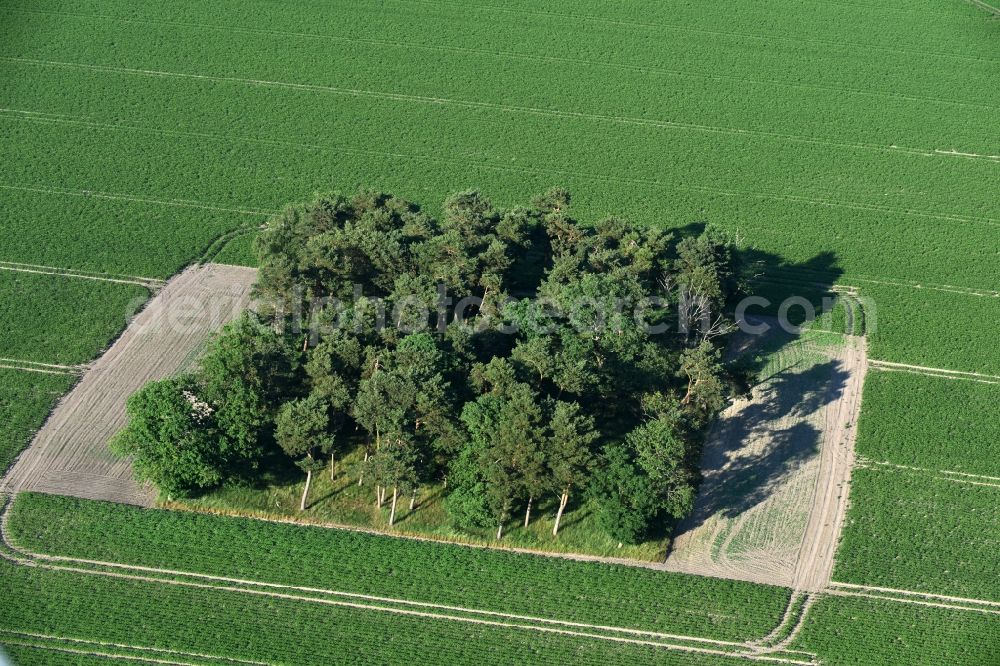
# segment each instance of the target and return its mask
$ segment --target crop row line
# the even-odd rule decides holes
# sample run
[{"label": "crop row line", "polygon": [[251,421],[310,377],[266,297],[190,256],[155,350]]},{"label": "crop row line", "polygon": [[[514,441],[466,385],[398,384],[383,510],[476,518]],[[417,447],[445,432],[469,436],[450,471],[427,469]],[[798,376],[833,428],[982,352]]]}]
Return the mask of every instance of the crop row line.
[{"label": "crop row line", "polygon": [[5,271],[18,272],[65,277],[123,284],[132,284],[145,287],[155,291],[164,285],[165,281],[160,279],[128,276],[114,276],[114,274],[105,274],[62,268],[15,262],[0,261],[0,270]]},{"label": "crop row line", "polygon": [[768,656],[768,650],[749,643],[663,633],[622,627],[615,627],[528,616],[331,590],[248,580],[190,572],[35,553],[19,548],[11,542],[7,529],[9,500],[0,519],[0,533],[4,546],[12,551],[4,556],[20,564],[77,573],[202,589],[209,589],[364,610],[388,612],[403,615],[549,633],[655,647],[694,653],[739,657],[752,660],[794,664],[813,664],[813,659],[807,661]]},{"label": "crop row line", "polygon": [[[668,185],[657,180],[637,178],[625,178],[559,169],[537,169],[423,155],[377,151],[339,146],[300,143],[271,139],[263,139],[194,132],[102,123],[53,116],[33,111],[0,109],[0,113],[28,121],[58,124],[70,124],[121,131],[133,131],[176,136],[186,136],[226,141],[239,141],[359,154],[416,160],[434,161],[447,164],[506,172],[525,173],[536,175],[564,175],[627,184],[663,187]],[[874,204],[769,192],[737,190],[695,185],[669,184],[676,189],[710,193],[730,197],[745,197],[886,213],[947,221],[980,224],[992,227],[1000,227],[1000,220],[952,213],[936,213],[911,209],[900,209]],[[262,215],[270,215],[276,212],[256,209],[235,209],[181,200],[148,200],[152,202]],[[86,195],[125,198],[123,195],[112,195],[83,191]],[[25,186],[0,185],[0,188],[32,190]],[[188,77],[202,77],[197,75],[166,73],[167,76]],[[275,84],[297,86],[303,84]],[[47,190],[39,190],[50,194],[53,190]],[[91,65],[78,65],[87,69]]]},{"label": "crop row line", "polygon": [[244,85],[308,91],[354,97],[367,97],[400,102],[452,106],[566,119],[580,119],[615,124],[746,137],[758,137],[826,147],[887,153],[899,153],[923,157],[953,158],[1000,163],[1000,156],[929,148],[836,141],[819,137],[768,131],[622,116],[471,100],[354,88],[282,81],[122,67],[73,62],[2,56],[0,60],[43,67],[57,67],[152,77],[203,80]]},{"label": "crop row line", "polygon": [[[171,657],[190,657],[217,662],[224,662],[254,666],[268,666],[267,662],[263,662],[231,657],[147,646],[142,646],[74,637],[60,636],[7,629],[0,629],[3,642],[10,642],[8,637],[12,636],[29,641],[41,641],[46,644],[28,646],[58,650],[63,647],[60,643],[66,643],[84,645],[94,649],[106,650],[110,648],[144,653],[164,655]],[[171,661],[153,656],[145,657],[141,655],[109,654],[88,651],[79,653],[125,659],[138,659],[154,663],[171,664],[181,664],[189,662]]]},{"label": "crop row line", "polygon": [[[263,35],[333,41],[343,43],[460,54],[481,55],[500,59],[581,65],[592,67],[602,67],[649,74],[661,74],[675,77],[714,81],[729,81],[757,85],[771,85],[792,88],[851,94],[886,99],[898,99],[906,101],[932,102],[953,106],[970,106],[986,108],[995,108],[978,102],[945,98],[910,95],[888,91],[874,90],[772,79],[758,79],[722,74],[715,74],[633,64],[571,57],[411,42],[373,39],[301,32],[188,22],[147,19],[39,10],[13,9],[18,12],[35,14],[56,15],[105,20],[117,23],[167,26],[211,30],[250,35]],[[1000,156],[981,155],[973,153],[961,153],[953,150],[935,152],[973,158],[1000,159]]]}]

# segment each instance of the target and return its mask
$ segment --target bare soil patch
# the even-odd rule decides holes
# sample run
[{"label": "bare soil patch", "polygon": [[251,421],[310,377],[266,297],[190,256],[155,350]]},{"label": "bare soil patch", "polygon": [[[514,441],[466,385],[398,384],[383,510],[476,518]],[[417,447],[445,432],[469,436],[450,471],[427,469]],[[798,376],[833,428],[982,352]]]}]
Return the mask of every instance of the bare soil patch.
[{"label": "bare soil patch", "polygon": [[135,318],[108,351],[90,367],[73,390],[61,400],[27,450],[22,454],[0,486],[10,491],[33,491],[150,506],[156,498],[152,487],[141,487],[133,480],[130,462],[113,456],[107,449],[107,443],[126,422],[125,401],[132,393],[148,382],[173,375],[185,366],[214,330],[237,316],[250,303],[250,289],[257,275],[254,269],[212,264],[190,267],[170,280]]},{"label": "bare soil patch", "polygon": [[864,338],[825,333],[794,336],[775,330],[749,343],[746,339],[733,342],[736,352],[762,357],[762,381],[753,389],[750,398],[737,401],[722,413],[703,451],[702,468],[704,479],[693,515],[681,524],[664,568],[668,570],[779,585],[806,591],[821,591],[829,582],[834,554],[846,510],[848,485],[854,454],[855,425],[860,408],[861,389],[867,364]]}]

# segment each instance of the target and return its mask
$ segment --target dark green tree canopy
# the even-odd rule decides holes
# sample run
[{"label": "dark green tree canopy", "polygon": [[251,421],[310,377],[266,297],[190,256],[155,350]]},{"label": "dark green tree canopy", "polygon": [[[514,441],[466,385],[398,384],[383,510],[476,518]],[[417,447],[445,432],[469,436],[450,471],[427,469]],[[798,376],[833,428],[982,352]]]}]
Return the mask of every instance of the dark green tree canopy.
[{"label": "dark green tree canopy", "polygon": [[191,375],[149,383],[129,398],[126,405],[130,423],[110,443],[111,450],[117,454],[134,457],[134,469],[138,480],[151,482],[168,496],[184,497],[217,484],[222,478],[224,463],[223,454],[218,445],[219,429],[213,408],[197,396],[198,384]]},{"label": "dark green tree canopy", "polygon": [[[690,511],[698,477],[696,465],[702,432],[727,399],[717,335],[729,323],[724,309],[738,290],[736,253],[716,230],[680,239],[657,228],[638,228],[614,216],[587,227],[572,217],[569,193],[556,189],[534,199],[529,207],[504,209],[473,190],[448,197],[438,218],[395,196],[375,192],[322,196],[274,216],[259,235],[258,315],[247,315],[221,331],[184,387],[211,409],[205,423],[195,421],[175,382],[136,395],[120,448],[146,458],[140,469],[164,488],[202,488],[225,480],[234,460],[250,471],[275,450],[310,469],[325,455],[359,447],[366,453],[359,483],[373,483],[379,507],[388,488],[392,498],[425,482],[447,479],[447,505],[456,524],[471,528],[502,527],[519,510],[529,521],[532,502],[545,498],[558,504],[558,518],[571,502],[590,497],[613,539],[640,540],[655,522],[676,520]],[[171,476],[170,442],[194,461]],[[696,329],[707,313],[714,327],[708,332]],[[139,432],[159,446],[140,446]],[[155,399],[163,417],[145,403]]]}]

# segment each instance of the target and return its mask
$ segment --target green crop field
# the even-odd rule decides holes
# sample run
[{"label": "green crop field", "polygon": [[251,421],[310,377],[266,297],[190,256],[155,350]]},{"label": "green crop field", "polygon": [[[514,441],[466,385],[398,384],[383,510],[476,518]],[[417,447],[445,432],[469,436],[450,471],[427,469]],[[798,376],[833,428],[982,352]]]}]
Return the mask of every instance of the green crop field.
[{"label": "green crop field", "polygon": [[[41,495],[21,494],[13,507],[9,528],[13,543],[35,552],[205,573],[220,576],[316,587],[590,623],[686,634],[696,632],[721,640],[741,640],[768,633],[788,602],[787,589],[625,567],[370,535],[364,533],[170,511],[157,511]],[[455,580],[456,572],[475,572],[475,582]],[[105,533],[101,540],[92,539],[97,528]],[[636,597],[646,600],[640,609],[633,603]]]},{"label": "green crop field", "polygon": [[983,614],[873,599],[828,597],[815,604],[794,646],[806,646],[822,654],[828,663],[885,666],[905,664],[990,664],[995,662],[996,646],[1000,641],[1000,624],[995,615]]},{"label": "green crop field", "polygon": [[0,425],[0,469],[6,469],[30,438],[31,434],[38,428],[59,397],[74,383],[74,376],[66,374],[5,368],[0,370],[0,412],[4,417]]},{"label": "green crop field", "polygon": [[[650,647],[589,640],[583,638],[370,611],[363,611],[208,589],[188,589],[149,582],[18,567],[0,561],[4,583],[0,642],[15,646],[69,647],[92,653],[105,654],[140,659],[170,659],[170,663],[231,663],[249,660],[258,663],[311,664],[321,660],[330,663],[398,663],[424,659],[432,653],[438,663],[476,664],[498,659],[512,659],[521,663],[560,664],[568,660],[588,664],[642,664],[743,663],[738,659],[702,655],[695,658]],[[21,664],[45,663],[48,655],[19,650]],[[83,640],[75,642],[46,638],[54,634]],[[75,660],[55,663],[82,663]]]},{"label": "green crop field", "polygon": [[996,511],[1000,498],[1000,489],[995,482],[971,482],[962,477],[893,469],[856,469],[852,477],[852,507],[838,553],[834,580],[852,583],[923,591],[961,597],[1000,601],[1000,582],[992,573],[1000,569],[1000,516]]},{"label": "green crop field", "polygon": [[[995,342],[1000,313],[1000,20],[987,8],[961,0],[739,0],[733,3],[571,0],[266,1],[3,0],[0,11],[0,367],[0,470],[7,467],[76,378],[76,367],[99,356],[161,281],[198,259],[253,266],[252,232],[276,210],[324,191],[376,187],[435,208],[452,192],[476,187],[505,207],[556,185],[572,191],[574,215],[590,223],[608,215],[687,232],[709,222],[729,230],[765,261],[765,296],[834,282],[859,289],[873,367],[864,390],[848,519],[832,579],[838,582],[1000,603],[999,436],[1000,358]],[[18,544],[43,553],[443,604],[736,642],[765,636],[779,624],[792,592],[782,588],[312,528],[27,495],[17,499],[9,527]],[[2,562],[0,574],[0,641],[17,664],[87,664],[106,661],[332,663],[742,663],[745,658],[301,601],[253,593]],[[987,664],[996,659],[1000,618],[982,604],[972,610],[830,594],[810,606],[790,646],[829,664]],[[878,361],[922,367],[896,372],[877,371]],[[840,308],[825,322],[837,331],[848,324]]]},{"label": "green crop field", "polygon": [[0,322],[4,335],[0,341],[0,357],[22,361],[56,364],[77,364],[87,362],[96,356],[113,336],[123,329],[127,321],[148,297],[148,291],[139,285],[111,283],[86,279],[0,270]]},{"label": "green crop field", "polygon": [[936,470],[945,470],[971,475],[1000,477],[1000,426],[995,419],[982,418],[1000,403],[1000,385],[917,375],[901,372],[874,372],[867,378],[864,397],[865,409],[859,427],[858,454],[873,461]]}]

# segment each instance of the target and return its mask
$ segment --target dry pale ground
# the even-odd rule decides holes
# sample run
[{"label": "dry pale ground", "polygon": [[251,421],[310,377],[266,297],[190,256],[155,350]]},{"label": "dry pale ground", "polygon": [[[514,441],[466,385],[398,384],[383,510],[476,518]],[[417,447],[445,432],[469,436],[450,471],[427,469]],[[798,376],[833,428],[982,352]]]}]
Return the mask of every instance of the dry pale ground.
[{"label": "dry pale ground", "polygon": [[704,478],[693,515],[681,525],[664,567],[668,570],[779,585],[806,591],[821,591],[829,582],[835,550],[846,511],[850,473],[853,462],[855,430],[867,362],[864,337],[831,335],[794,337],[772,333],[740,351],[756,355],[770,347],[761,380],[748,399],[739,400],[724,411],[704,448],[702,464]]},{"label": "dry pale ground", "polygon": [[106,444],[126,422],[125,401],[135,391],[148,382],[173,375],[190,363],[213,331],[234,318],[249,304],[251,287],[257,275],[254,269],[212,264],[190,267],[170,280],[134,319],[119,339],[87,371],[71,392],[63,398],[0,485],[0,490],[42,492],[150,506],[156,497],[151,487],[141,487],[133,480],[130,461],[112,456]]}]

